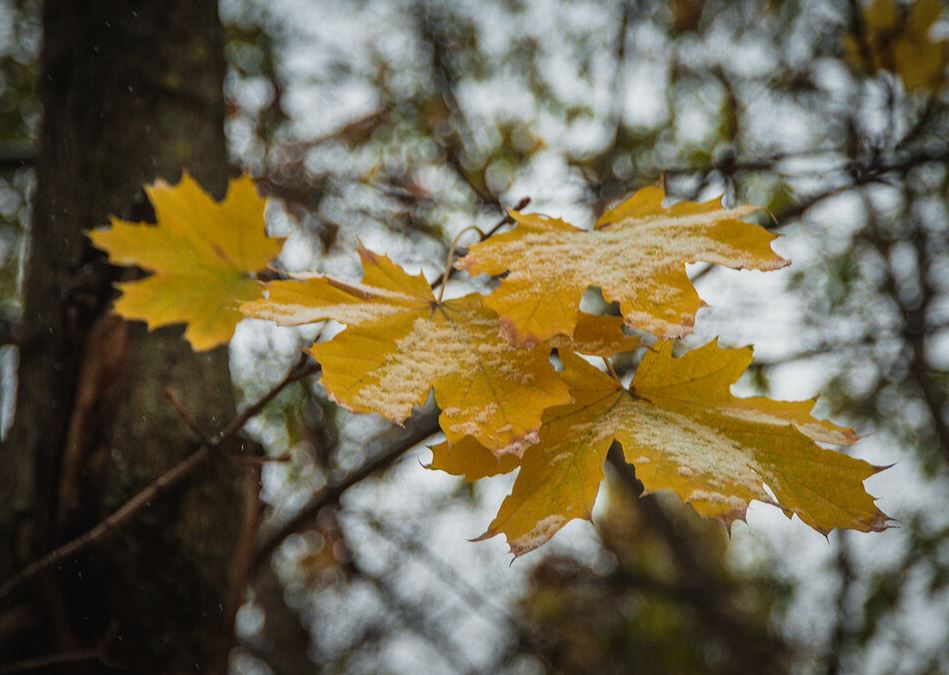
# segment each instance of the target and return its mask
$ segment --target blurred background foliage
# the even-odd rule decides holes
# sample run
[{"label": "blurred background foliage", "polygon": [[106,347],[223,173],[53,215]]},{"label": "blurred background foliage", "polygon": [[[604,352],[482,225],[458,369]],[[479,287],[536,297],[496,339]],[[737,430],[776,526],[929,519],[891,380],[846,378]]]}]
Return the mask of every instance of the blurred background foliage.
[{"label": "blurred background foliage", "polygon": [[[572,527],[553,543],[507,570],[501,544],[468,544],[509,484],[469,485],[419,469],[425,449],[319,511],[261,562],[239,620],[234,672],[869,673],[949,673],[949,427],[946,408],[949,391],[949,90],[946,86],[949,14],[939,0],[694,0],[562,3],[551,0],[384,1],[222,0],[227,39],[227,130],[235,171],[249,170],[270,197],[269,228],[291,238],[280,264],[287,269],[359,275],[353,251],[357,238],[432,278],[440,272],[451,238],[468,224],[489,225],[525,196],[533,208],[588,225],[605,206],[636,188],[662,180],[673,199],[722,198],[764,206],[763,223],[781,233],[795,265],[775,281],[697,265],[691,269],[703,298],[733,309],[702,312],[696,344],[719,332],[730,344],[757,342],[760,359],[744,391],[823,393],[823,411],[873,436],[862,457],[898,466],[892,479],[870,486],[900,527],[882,535],[808,538],[796,522],[772,538],[738,523],[731,537],[664,494],[644,497],[629,468],[615,464],[593,528]],[[0,297],[5,392],[13,387],[18,280],[33,184],[31,163],[39,116],[34,90],[40,42],[37,1],[5,0],[0,6]],[[319,387],[286,391],[252,428],[279,461],[263,469],[263,500],[273,521],[288,517],[321,487],[353,470],[391,431],[378,421],[336,409]],[[248,400],[267,388],[314,332],[248,323],[231,346],[235,383]]]}]

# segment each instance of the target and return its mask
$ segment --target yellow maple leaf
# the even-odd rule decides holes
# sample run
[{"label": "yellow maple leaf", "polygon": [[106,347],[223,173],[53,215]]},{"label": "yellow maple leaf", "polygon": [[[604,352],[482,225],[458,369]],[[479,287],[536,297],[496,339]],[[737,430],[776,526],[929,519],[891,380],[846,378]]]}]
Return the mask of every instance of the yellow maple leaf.
[{"label": "yellow maple leaf", "polygon": [[611,443],[619,442],[647,492],[669,488],[702,515],[729,523],[743,518],[750,500],[773,503],[822,533],[841,527],[873,532],[885,528],[887,519],[863,488],[863,481],[882,468],[821,447],[814,442],[851,443],[857,439],[852,431],[810,416],[814,401],[780,402],[757,397],[736,398],[729,389],[751,361],[751,349],[722,349],[714,342],[674,359],[670,342],[663,342],[645,356],[628,391],[613,378],[571,354],[563,354],[564,374],[575,402],[546,411],[538,442],[525,450],[518,479],[483,538],[504,533],[515,556],[542,545],[572,518],[590,518],[603,474],[603,465]]},{"label": "yellow maple leaf", "polygon": [[580,312],[571,339],[559,334],[547,342],[550,346],[568,351],[597,356],[610,357],[617,353],[634,351],[639,345],[639,338],[622,333],[623,317],[598,315]]},{"label": "yellow maple leaf", "polygon": [[859,69],[868,68],[875,72],[886,70],[899,76],[903,81],[907,91],[912,92],[925,89],[938,92],[947,82],[946,69],[949,64],[949,39],[933,39],[931,32],[942,11],[940,0],[918,0],[908,5],[900,5],[894,0],[875,0],[864,8],[862,17],[864,29],[863,45],[851,34],[845,38],[846,57],[852,66]]},{"label": "yellow maple leaf", "polygon": [[271,320],[284,325],[297,325],[329,319],[346,324],[348,328],[328,342],[314,345],[310,351],[323,368],[322,383],[335,401],[355,412],[378,414],[399,423],[410,415],[414,406],[423,404],[432,388],[441,411],[440,426],[452,444],[470,435],[497,454],[519,453],[526,438],[538,430],[543,409],[571,400],[567,389],[550,364],[548,346],[517,350],[500,336],[496,315],[482,305],[480,295],[475,294],[438,303],[423,275],[411,276],[387,258],[359,247],[365,275],[360,284],[347,284],[322,276],[299,280],[271,282],[267,298],[243,304],[245,315]]},{"label": "yellow maple leaf", "polygon": [[150,329],[177,323],[187,323],[185,337],[196,351],[203,351],[228,342],[242,316],[238,304],[261,296],[263,288],[251,275],[262,269],[281,251],[283,239],[266,237],[264,214],[265,200],[258,196],[252,179],[247,175],[231,181],[225,199],[218,204],[186,171],[176,186],[160,180],[145,188],[156,214],[157,225],[129,222],[113,217],[111,228],[90,231],[89,236],[94,245],[108,253],[110,262],[117,265],[136,265],[154,273],[145,279],[117,284],[123,295],[114,304],[114,311],[126,319],[145,321]]},{"label": "yellow maple leaf", "polygon": [[464,477],[466,481],[473,482],[479,479],[512,471],[520,465],[520,455],[513,453],[504,454],[499,456],[479,443],[472,436],[466,436],[456,444],[452,444],[447,441],[432,446],[433,458],[427,468],[443,471],[450,474]]},{"label": "yellow maple leaf", "polygon": [[[498,455],[483,446],[469,435],[454,444],[446,441],[431,447],[433,459],[428,468],[463,477],[470,483],[482,478],[512,471],[520,465],[521,452]],[[617,353],[635,350],[639,344],[638,338],[622,334],[622,317],[595,315],[581,312],[573,338],[559,337],[549,342],[550,346],[563,350],[607,357]]]},{"label": "yellow maple leaf", "polygon": [[700,203],[685,201],[663,209],[664,190],[659,187],[646,187],[602,216],[593,231],[580,230],[561,220],[511,211],[517,228],[472,246],[456,266],[473,274],[486,273],[494,275],[510,272],[494,293],[485,298],[485,304],[498,313],[509,337],[517,344],[528,344],[561,334],[573,335],[580,298],[589,287],[599,287],[607,301],[618,301],[627,325],[665,337],[680,337],[692,331],[695,313],[703,304],[687,276],[685,263],[704,261],[739,269],[774,270],[789,264],[769,247],[775,236],[759,226],[739,220],[756,209],[746,206],[724,210],[718,199]]}]

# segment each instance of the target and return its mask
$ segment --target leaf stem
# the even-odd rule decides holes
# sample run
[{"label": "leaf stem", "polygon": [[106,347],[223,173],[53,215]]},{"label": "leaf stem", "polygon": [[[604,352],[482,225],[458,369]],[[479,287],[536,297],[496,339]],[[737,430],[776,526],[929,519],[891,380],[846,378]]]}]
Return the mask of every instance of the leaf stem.
[{"label": "leaf stem", "polygon": [[[481,234],[479,240],[484,241],[497,233],[500,228],[506,225],[514,222],[509,213],[506,214],[486,232]],[[442,273],[429,285],[433,289],[445,283],[445,279],[451,276],[453,270],[450,266],[446,266],[446,273]],[[525,208],[531,201],[531,197],[524,197],[511,209],[514,211],[519,211]]]},{"label": "leaf stem", "polygon": [[605,366],[607,371],[612,377],[618,381],[620,380],[620,378],[613,366],[610,359],[605,356],[601,358]]},{"label": "leaf stem", "polygon": [[471,225],[464,228],[456,234],[451,243],[447,255],[445,268],[442,274],[441,282],[436,302],[441,304],[446,287],[451,275],[452,263],[456,249],[461,237],[469,231],[477,231],[482,241],[486,238],[485,234],[479,227]]}]

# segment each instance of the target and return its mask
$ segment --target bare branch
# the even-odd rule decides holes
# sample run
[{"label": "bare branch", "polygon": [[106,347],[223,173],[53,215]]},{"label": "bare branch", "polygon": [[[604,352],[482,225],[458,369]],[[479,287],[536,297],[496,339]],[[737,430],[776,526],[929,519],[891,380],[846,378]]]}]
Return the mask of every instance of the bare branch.
[{"label": "bare branch", "polygon": [[150,505],[155,500],[179,483],[207,461],[211,454],[212,448],[208,445],[202,445],[199,449],[177,464],[153,481],[116,511],[111,514],[90,530],[60,546],[30,564],[5,582],[0,588],[0,599],[4,598],[38,574],[52,568],[66,559],[81,552],[91,545],[104,541]]},{"label": "bare branch", "polygon": [[215,441],[218,445],[226,439],[235,435],[252,418],[261,412],[264,407],[268,404],[288,386],[320,371],[320,366],[314,362],[310,361],[306,354],[302,354],[299,360],[287,373],[284,378],[259,399],[241,412],[220,433]]},{"label": "bare branch", "polygon": [[452,672],[476,675],[481,672],[466,660],[454,647],[449,635],[445,633],[441,623],[430,618],[418,608],[412,605],[401,598],[382,575],[371,573],[354,560],[348,564],[354,573],[367,582],[375,589],[386,604],[398,614],[403,624],[429,644],[444,660],[450,667]]},{"label": "bare branch", "polygon": [[233,454],[229,454],[225,455],[227,459],[239,463],[254,466],[259,466],[274,463],[288,463],[292,460],[292,456],[287,452],[277,456],[252,456]]},{"label": "bare branch", "polygon": [[438,431],[437,411],[427,411],[412,418],[407,422],[405,428],[396,428],[373,445],[383,446],[374,452],[370,448],[367,452],[371,459],[339,481],[325,487],[312,496],[308,503],[287,521],[272,528],[270,532],[263,531],[254,561],[255,566],[265,564],[276,549],[286,537],[303,529],[314,519],[322,508],[337,503],[344,492],[365,479],[389,466],[405,453]]},{"label": "bare branch", "polygon": [[36,151],[32,144],[28,143],[14,143],[0,147],[0,171],[14,171],[21,168],[32,167],[36,159]]},{"label": "bare branch", "polygon": [[100,659],[100,648],[89,648],[73,650],[15,661],[8,664],[0,665],[0,675],[4,675],[42,669],[53,666],[96,660]]},{"label": "bare branch", "polygon": [[842,668],[848,634],[848,602],[854,580],[854,574],[849,552],[848,539],[848,533],[842,530],[838,532],[837,547],[836,569],[839,579],[839,586],[835,600],[836,617],[827,654],[827,665],[824,675],[839,675]]},{"label": "bare branch", "polygon": [[207,439],[197,423],[184,406],[173,389],[167,386],[162,393],[179,415],[184,423],[192,432],[196,440],[207,443]]},{"label": "bare branch", "polygon": [[[513,218],[508,213],[487,231],[479,234],[479,242],[484,241],[495,234],[504,226],[514,222]],[[531,201],[531,197],[524,197],[511,209],[515,211],[519,211],[525,208]],[[445,274],[444,272],[431,282],[430,287],[434,289],[441,286],[445,280]],[[455,269],[449,266],[447,274],[449,279],[454,275]]]},{"label": "bare branch", "polygon": [[397,533],[372,513],[362,512],[355,514],[364,519],[374,532],[430,569],[450,589],[470,606],[476,610],[487,609],[498,618],[507,623],[521,635],[525,646],[549,667],[544,653],[535,636],[531,625],[510,613],[467,581],[450,565],[435,554],[415,538],[410,538]]},{"label": "bare branch", "polygon": [[91,546],[106,540],[131,521],[152,503],[192,474],[216,453],[218,448],[241,430],[248,420],[257,414],[287,386],[316,372],[320,367],[314,363],[308,363],[305,355],[290,369],[282,380],[275,385],[263,396],[239,414],[218,434],[207,442],[203,442],[198,449],[154,480],[117,510],[108,516],[89,531],[52,550],[14,575],[0,586],[0,599],[4,598],[38,574],[51,568]]}]

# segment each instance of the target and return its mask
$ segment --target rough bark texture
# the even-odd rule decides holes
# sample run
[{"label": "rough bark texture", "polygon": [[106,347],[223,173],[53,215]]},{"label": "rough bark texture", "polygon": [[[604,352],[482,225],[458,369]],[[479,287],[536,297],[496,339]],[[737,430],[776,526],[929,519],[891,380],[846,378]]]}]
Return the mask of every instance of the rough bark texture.
[{"label": "rough bark texture", "polygon": [[[184,167],[219,197],[226,187],[227,157],[223,132],[223,37],[215,0],[47,0],[43,13],[44,45],[40,94],[44,109],[30,256],[26,275],[16,417],[0,463],[0,536],[0,577],[86,529],[196,447],[194,437],[162,395],[169,386],[208,434],[223,427],[235,412],[226,349],[194,355],[176,328],[148,334],[142,324],[128,324],[107,313],[116,271],[107,266],[82,235],[85,230],[106,224],[108,213],[139,220],[152,217],[140,185],[160,177],[175,182]],[[135,673],[203,672],[221,668],[221,645],[227,641],[231,557],[245,514],[247,472],[238,465],[215,463],[156,504],[117,538],[34,583],[0,607],[0,661],[92,645],[111,629],[109,658]],[[63,666],[63,672],[98,672],[107,666],[90,661]]]}]

